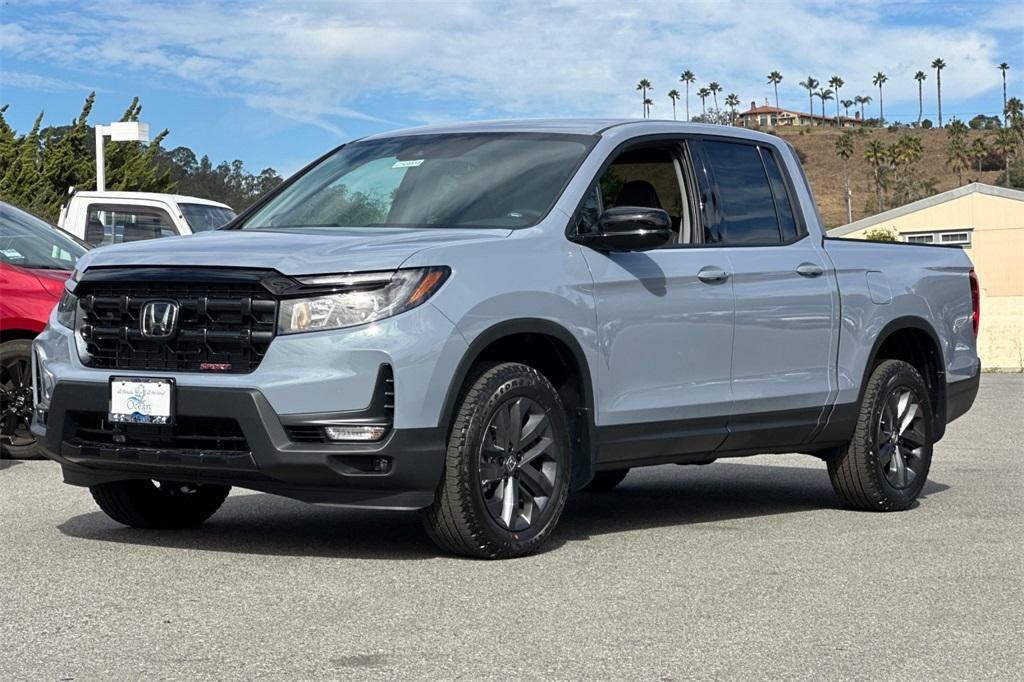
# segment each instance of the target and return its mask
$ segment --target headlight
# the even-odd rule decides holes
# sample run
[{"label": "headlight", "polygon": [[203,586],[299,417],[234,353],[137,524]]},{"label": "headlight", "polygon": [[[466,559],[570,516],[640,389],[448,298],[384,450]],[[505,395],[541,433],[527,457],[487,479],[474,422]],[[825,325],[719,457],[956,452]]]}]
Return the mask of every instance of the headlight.
[{"label": "headlight", "polygon": [[299,279],[304,285],[317,287],[343,286],[346,290],[324,295],[282,300],[279,311],[278,332],[284,334],[344,328],[368,323],[395,315],[420,305],[436,292],[446,280],[451,271],[446,266],[400,270],[393,273],[360,273],[355,275],[321,276]]},{"label": "headlight", "polygon": [[73,330],[75,327],[75,320],[78,304],[78,298],[68,290],[65,290],[57,306],[56,313],[56,319],[58,323],[67,328]]}]

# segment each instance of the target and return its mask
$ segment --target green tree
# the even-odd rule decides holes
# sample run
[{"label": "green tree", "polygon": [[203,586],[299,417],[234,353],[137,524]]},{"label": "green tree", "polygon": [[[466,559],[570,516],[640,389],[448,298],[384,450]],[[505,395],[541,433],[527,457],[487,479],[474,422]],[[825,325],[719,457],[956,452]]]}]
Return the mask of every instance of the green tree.
[{"label": "green tree", "polygon": [[16,139],[10,165],[4,171],[0,183],[0,198],[8,202],[48,218],[48,207],[60,198],[48,184],[42,170],[43,146],[40,132],[43,116],[41,111],[28,134]]},{"label": "green tree", "polygon": [[680,100],[680,94],[677,89],[673,89],[668,92],[668,96],[672,102],[672,108],[673,120],[676,120],[676,103],[679,98]]},{"label": "green tree", "polygon": [[[105,148],[105,154],[107,166],[107,189],[115,191],[173,192],[176,184],[171,180],[169,171],[161,168],[155,161],[160,151],[160,145],[170,132],[165,128],[147,144],[138,143],[108,142]],[[139,98],[135,96],[120,121],[138,121],[142,110]]]},{"label": "green tree", "polygon": [[876,227],[865,231],[863,237],[865,240],[879,242],[899,242],[899,236],[895,229],[884,227]]},{"label": "green tree", "polygon": [[888,78],[883,72],[879,71],[875,75],[872,80],[873,84],[877,86],[879,90],[879,121],[881,125],[884,125],[885,119],[884,119],[883,96],[883,86],[886,81],[887,83]]},{"label": "green tree", "polygon": [[829,84],[834,90],[836,102],[836,125],[839,125],[840,90],[845,84],[844,80],[837,75],[833,75],[829,80]]},{"label": "green tree", "polygon": [[779,108],[778,88],[778,84],[783,81],[783,75],[779,71],[775,70],[768,74],[767,79],[768,84],[774,85],[775,103],[776,108]]},{"label": "green tree", "polygon": [[845,99],[838,102],[843,106],[844,110],[844,117],[849,120],[849,108],[855,104],[854,100]]},{"label": "green tree", "polygon": [[813,99],[815,91],[819,85],[819,81],[811,76],[808,76],[805,81],[801,81],[799,85],[808,91],[809,101],[809,113],[813,115]]},{"label": "green tree", "polygon": [[690,70],[686,70],[682,72],[679,80],[685,84],[685,96],[686,116],[686,120],[690,121],[689,102],[689,86],[696,81],[696,75]]},{"label": "green tree", "polygon": [[938,116],[938,126],[943,128],[942,113],[941,88],[941,71],[946,67],[946,63],[941,58],[937,58],[932,61],[931,66],[936,72],[937,94]]},{"label": "green tree", "polygon": [[917,122],[918,127],[920,127],[923,114],[923,82],[927,77],[924,71],[918,70],[913,78],[918,82],[919,106],[919,112]]}]

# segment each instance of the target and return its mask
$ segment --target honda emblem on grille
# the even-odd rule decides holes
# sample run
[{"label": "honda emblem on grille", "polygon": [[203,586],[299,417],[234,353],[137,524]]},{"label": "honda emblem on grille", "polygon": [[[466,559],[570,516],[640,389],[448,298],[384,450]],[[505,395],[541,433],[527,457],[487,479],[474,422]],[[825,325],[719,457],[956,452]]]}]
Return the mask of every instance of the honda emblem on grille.
[{"label": "honda emblem on grille", "polygon": [[178,302],[165,300],[147,301],[142,307],[141,316],[141,332],[143,336],[156,339],[168,339],[176,332],[179,312]]}]

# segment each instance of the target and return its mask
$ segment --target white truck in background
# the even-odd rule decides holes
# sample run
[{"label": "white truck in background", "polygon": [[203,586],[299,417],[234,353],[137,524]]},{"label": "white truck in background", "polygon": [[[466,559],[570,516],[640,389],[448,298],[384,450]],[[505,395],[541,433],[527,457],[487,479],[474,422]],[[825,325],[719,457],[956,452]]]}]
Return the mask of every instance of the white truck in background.
[{"label": "white truck in background", "polygon": [[77,191],[71,188],[61,209],[57,226],[94,246],[136,241],[169,236],[185,235],[218,228],[233,219],[237,213],[229,206],[219,202],[195,197],[172,194],[118,191]]}]

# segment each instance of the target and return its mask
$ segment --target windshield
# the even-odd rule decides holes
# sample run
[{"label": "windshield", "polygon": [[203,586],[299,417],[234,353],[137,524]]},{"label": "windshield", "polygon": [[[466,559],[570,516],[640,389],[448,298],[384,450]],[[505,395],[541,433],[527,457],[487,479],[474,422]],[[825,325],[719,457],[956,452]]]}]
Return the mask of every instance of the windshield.
[{"label": "windshield", "polygon": [[308,171],[246,220],[241,229],[336,228],[361,227],[477,227],[514,228],[534,225],[545,216],[596,139],[581,135],[517,133],[419,135],[373,140],[346,145]]},{"label": "windshield", "polygon": [[211,205],[191,203],[180,203],[179,206],[192,232],[208,231],[221,227],[235,217],[236,213],[229,208]]},{"label": "windshield", "polygon": [[0,262],[11,264],[26,268],[41,269],[72,270],[79,259],[87,249],[81,242],[34,216],[4,203],[0,203]]}]

